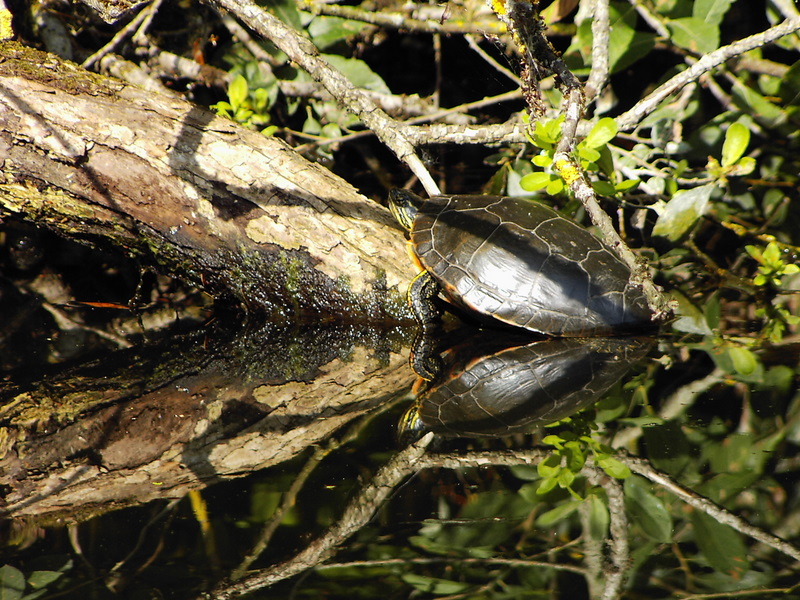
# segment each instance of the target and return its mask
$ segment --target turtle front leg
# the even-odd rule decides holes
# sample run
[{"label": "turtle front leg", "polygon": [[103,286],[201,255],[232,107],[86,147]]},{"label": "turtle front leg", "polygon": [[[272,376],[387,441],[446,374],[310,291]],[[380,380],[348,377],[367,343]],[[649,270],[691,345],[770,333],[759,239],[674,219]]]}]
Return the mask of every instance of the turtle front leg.
[{"label": "turtle front leg", "polygon": [[409,305],[419,325],[424,329],[430,328],[440,320],[440,312],[432,300],[439,294],[439,284],[427,271],[423,271],[413,279],[408,289],[408,297]]},{"label": "turtle front leg", "polygon": [[431,381],[437,378],[442,369],[442,362],[435,350],[436,332],[440,318],[440,312],[433,301],[439,291],[439,285],[433,277],[426,271],[422,271],[410,284],[408,292],[409,305],[418,323],[420,328],[411,351],[410,364],[416,374],[426,380]]}]

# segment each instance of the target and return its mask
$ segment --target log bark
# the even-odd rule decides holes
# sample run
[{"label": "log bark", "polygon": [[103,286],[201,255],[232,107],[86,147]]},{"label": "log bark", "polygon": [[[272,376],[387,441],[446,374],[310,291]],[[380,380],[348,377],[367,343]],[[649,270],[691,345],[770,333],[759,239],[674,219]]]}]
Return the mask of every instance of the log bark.
[{"label": "log bark", "polygon": [[361,196],[352,186],[318,165],[305,160],[279,139],[265,137],[180,99],[149,93],[123,82],[95,75],[56,57],[8,41],[0,45],[0,214],[12,213],[88,243],[121,248],[132,255],[156,262],[167,272],[199,286],[219,297],[231,297],[251,310],[297,319],[373,322],[400,322],[410,318],[402,294],[414,270],[405,254],[402,234],[387,210]]}]

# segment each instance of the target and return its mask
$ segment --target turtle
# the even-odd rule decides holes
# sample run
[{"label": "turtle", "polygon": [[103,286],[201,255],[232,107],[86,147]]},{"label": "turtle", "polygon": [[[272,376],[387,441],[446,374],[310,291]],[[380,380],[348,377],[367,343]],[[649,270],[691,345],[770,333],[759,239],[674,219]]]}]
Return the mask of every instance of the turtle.
[{"label": "turtle", "polygon": [[398,425],[398,438],[404,442],[414,441],[429,431],[441,437],[500,437],[520,433],[527,433],[564,418],[596,402],[639,361],[645,357],[655,342],[655,338],[643,337],[550,338],[532,341],[519,335],[509,336],[483,330],[444,352],[442,376],[435,382],[425,382],[417,388],[414,404],[403,414]]},{"label": "turtle", "polygon": [[[389,206],[396,219],[409,233],[410,248],[421,272],[409,285],[408,296],[411,309],[423,333],[429,332],[441,316],[433,300],[441,291],[450,303],[475,315],[487,324],[510,326],[554,337],[593,337],[642,332],[652,327],[652,314],[641,288],[630,281],[632,271],[614,252],[586,229],[540,202],[526,198],[484,195],[436,195],[426,200],[406,190],[395,189],[390,192]],[[436,374],[420,360],[416,360],[415,371],[428,380]]]}]

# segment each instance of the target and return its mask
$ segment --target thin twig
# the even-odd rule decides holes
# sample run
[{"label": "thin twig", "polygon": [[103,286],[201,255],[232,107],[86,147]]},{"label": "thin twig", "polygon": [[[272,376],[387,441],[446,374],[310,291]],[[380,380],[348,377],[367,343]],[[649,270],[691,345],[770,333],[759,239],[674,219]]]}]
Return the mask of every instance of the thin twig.
[{"label": "thin twig", "polygon": [[82,67],[86,69],[90,69],[101,59],[105,56],[111,53],[130,36],[136,33],[142,23],[144,22],[154,5],[144,5],[145,6],[136,16],[131,22],[115,34],[109,42],[99,50],[90,56],[82,63]]},{"label": "thin twig", "polygon": [[592,59],[591,71],[585,85],[585,93],[588,103],[596,100],[600,95],[608,80],[610,67],[609,62],[609,39],[610,35],[609,16],[609,0],[593,0],[592,29],[593,38],[591,55]]},{"label": "thin twig", "polygon": [[352,6],[346,6],[305,0],[298,3],[299,8],[315,15],[333,16],[362,22],[388,29],[399,29],[415,33],[439,33],[452,34],[456,33],[489,34],[500,34],[505,33],[501,24],[494,20],[488,19],[475,23],[456,18],[450,19],[444,18],[447,8],[428,5],[417,5],[418,9],[423,9],[429,13],[436,11],[425,18],[419,18],[405,14],[394,12],[365,10]]},{"label": "thin twig", "polygon": [[472,50],[478,54],[482,58],[497,71],[512,81],[517,86],[521,85],[521,81],[519,77],[509,69],[501,64],[481,48],[474,35],[466,35],[465,39]]}]

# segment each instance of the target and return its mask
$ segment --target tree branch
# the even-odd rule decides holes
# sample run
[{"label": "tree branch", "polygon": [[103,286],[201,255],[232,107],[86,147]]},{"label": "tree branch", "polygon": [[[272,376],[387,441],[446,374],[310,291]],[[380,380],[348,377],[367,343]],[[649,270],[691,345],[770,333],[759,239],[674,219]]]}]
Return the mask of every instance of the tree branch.
[{"label": "tree branch", "polygon": [[401,161],[405,163],[417,177],[429,195],[440,194],[439,188],[417,155],[414,147],[409,141],[404,127],[380,109],[342,74],[321,58],[318,50],[312,42],[250,0],[205,0],[216,9],[230,11],[260,35],[269,40],[331,93],[338,102],[359,117],[366,127],[372,130],[383,143],[392,150]]}]

